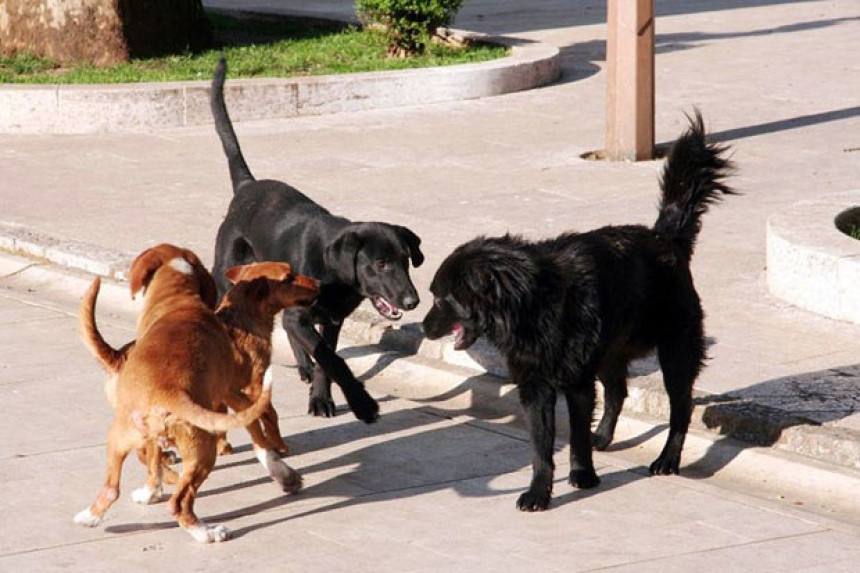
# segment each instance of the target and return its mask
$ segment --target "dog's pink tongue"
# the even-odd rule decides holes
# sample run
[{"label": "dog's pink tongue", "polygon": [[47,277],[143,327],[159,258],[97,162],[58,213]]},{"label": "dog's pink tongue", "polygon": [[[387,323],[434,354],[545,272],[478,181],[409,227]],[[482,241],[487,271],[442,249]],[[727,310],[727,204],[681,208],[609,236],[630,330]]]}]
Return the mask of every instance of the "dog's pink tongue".
[{"label": "dog's pink tongue", "polygon": [[391,320],[397,320],[403,315],[398,308],[393,305],[384,298],[380,296],[375,296],[372,301],[374,306],[380,314]]},{"label": "dog's pink tongue", "polygon": [[457,323],[452,326],[452,331],[451,331],[455,338],[454,345],[455,349],[459,349],[462,345],[463,339],[465,333],[464,329],[462,325]]}]

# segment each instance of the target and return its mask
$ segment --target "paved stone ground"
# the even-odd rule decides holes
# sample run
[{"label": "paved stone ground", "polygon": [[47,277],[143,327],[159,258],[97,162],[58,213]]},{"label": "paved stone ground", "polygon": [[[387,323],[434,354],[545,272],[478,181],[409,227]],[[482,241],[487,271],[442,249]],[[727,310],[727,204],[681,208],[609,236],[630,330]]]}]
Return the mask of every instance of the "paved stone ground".
[{"label": "paved stone ground", "polygon": [[[555,497],[550,511],[531,515],[515,510],[515,500],[528,484],[530,448],[509,387],[498,386],[494,396],[456,370],[438,370],[420,361],[399,359],[364,343],[345,342],[343,352],[383,406],[380,422],[368,427],[344,411],[331,420],[305,416],[306,389],[295,373],[281,336],[276,362],[275,404],[281,416],[282,431],[293,452],[286,460],[304,475],[305,489],[296,496],[282,496],[258,465],[243,432],[230,432],[237,453],[220,458],[195,505],[202,519],[230,527],[235,537],[222,545],[200,546],[174,524],[163,503],[147,506],[133,505],[128,494],[143,481],[143,468],[133,459],[126,461],[121,496],[100,527],[90,530],[72,523],[72,516],[92,501],[103,479],[106,430],[111,414],[101,388],[102,371],[76,337],[78,299],[90,278],[0,255],[0,397],[5,413],[0,420],[0,471],[4,485],[4,519],[0,525],[0,570],[148,571],[178,568],[189,571],[596,571],[853,571],[860,556],[860,514],[856,474],[797,457],[693,432],[685,450],[684,476],[649,478],[646,469],[665,439],[665,422],[622,418],[615,446],[595,458],[601,486],[580,492],[566,484],[567,464],[566,431],[558,440]],[[125,289],[107,282],[98,307],[99,323],[108,339],[118,345],[133,335],[136,305],[129,303]],[[461,383],[453,391],[447,378]]]},{"label": "paved stone ground", "polygon": [[[94,496],[103,470],[104,432],[110,415],[99,386],[100,372],[75,339],[74,304],[85,283],[25,274],[3,278],[1,388],[5,410],[0,468],[8,488],[0,558],[3,568],[138,569],[188,563],[189,568],[452,570],[592,569],[731,569],[847,571],[856,566],[857,483],[857,472],[799,458],[707,436],[687,448],[684,479],[644,479],[642,468],[660,442],[659,427],[628,419],[620,450],[597,456],[604,487],[594,492],[573,492],[559,479],[555,510],[532,517],[514,511],[513,502],[528,479],[528,451],[508,387],[472,371],[381,354],[360,340],[342,350],[385,404],[383,422],[369,429],[345,415],[326,421],[304,417],[305,394],[284,359],[277,403],[309,490],[295,499],[278,498],[247,451],[221,463],[200,501],[201,514],[243,533],[225,547],[198,548],[165,517],[163,507],[138,508],[123,499],[105,528],[90,532],[71,526],[70,517]],[[692,268],[706,309],[711,359],[697,386],[716,406],[749,396],[800,420],[778,432],[780,438],[825,431],[856,447],[858,326],[819,317],[772,298],[765,286],[764,228],[769,214],[798,200],[857,188],[860,74],[855,54],[860,30],[855,1],[797,2],[725,0],[702,5],[670,0],[658,5],[657,137],[668,143],[683,129],[683,113],[699,105],[715,138],[732,145],[739,170],[733,181],[743,195],[731,198],[707,216]],[[457,26],[549,42],[562,49],[563,80],[548,88],[483,100],[293,120],[250,122],[236,125],[248,162],[256,176],[285,179],[340,214],[359,220],[386,220],[408,225],[423,237],[427,263],[413,274],[422,294],[446,253],[475,234],[514,231],[537,237],[613,223],[652,223],[660,163],[610,164],[579,159],[603,144],[604,3],[468,1]],[[191,247],[209,262],[215,233],[230,197],[226,165],[211,126],[144,133],[82,136],[0,136],[0,201],[5,227],[79,246],[85,260],[136,252],[164,240]],[[107,332],[122,340],[134,323],[129,311],[118,311]],[[634,384],[659,384],[659,377],[646,362]],[[407,332],[429,307],[427,297],[401,327]],[[289,9],[305,2],[247,2],[247,6]],[[328,1],[317,6],[343,11],[352,3]],[[135,483],[136,463],[128,463],[129,483]]]},{"label": "paved stone ground", "polygon": [[[703,393],[719,396],[753,387],[777,392],[767,407],[799,419],[819,405],[820,396],[794,392],[793,378],[822,379],[857,364],[858,327],[801,311],[771,296],[765,285],[765,224],[775,210],[800,200],[855,188],[860,178],[857,156],[860,82],[856,61],[848,57],[860,29],[853,1],[819,2],[718,1],[705,7],[669,0],[658,7],[657,141],[669,143],[684,129],[684,116],[695,104],[702,109],[713,138],[732,145],[738,171],[732,182],[743,195],[731,198],[707,216],[692,267],[707,314],[710,361],[697,386]],[[428,262],[413,275],[423,294],[437,265],[455,246],[479,233],[498,234],[510,231],[537,237],[613,223],[652,223],[660,163],[614,164],[581,160],[580,155],[601,147],[603,124],[604,3],[543,0],[526,8],[515,2],[468,2],[455,24],[463,28],[538,40],[558,46],[562,53],[563,80],[547,88],[480,100],[320,117],[239,123],[237,128],[248,161],[255,175],[286,179],[334,211],[357,220],[386,220],[406,224],[421,235]],[[93,266],[116,255],[127,258],[155,242],[170,241],[191,247],[209,262],[215,233],[230,197],[225,162],[211,126],[83,136],[0,136],[3,239],[23,235],[68,247],[76,257],[63,259],[77,266]],[[825,428],[860,432],[860,414],[848,407],[860,391],[856,378],[848,379]],[[351,13],[352,1],[317,2],[261,1],[242,3],[246,8]],[[445,358],[480,366],[493,359],[481,352]],[[402,325],[414,326],[428,308],[426,295],[421,305]],[[850,443],[831,459],[858,458]],[[209,5],[232,6],[231,0],[212,0]],[[800,450],[828,450],[815,443]],[[789,425],[806,430],[809,422]]]}]

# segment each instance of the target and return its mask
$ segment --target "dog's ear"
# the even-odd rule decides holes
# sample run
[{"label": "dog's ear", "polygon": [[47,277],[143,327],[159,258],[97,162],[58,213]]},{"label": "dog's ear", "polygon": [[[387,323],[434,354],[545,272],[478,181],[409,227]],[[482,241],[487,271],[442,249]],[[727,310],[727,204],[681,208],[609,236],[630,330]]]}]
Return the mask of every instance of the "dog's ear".
[{"label": "dog's ear", "polygon": [[152,279],[157,269],[165,263],[163,253],[154,248],[150,248],[141,253],[132,263],[129,273],[129,279],[131,295],[133,299],[138,292],[148,286]]},{"label": "dog's ear", "polygon": [[206,306],[212,309],[216,308],[218,295],[216,284],[212,276],[194,252],[187,249],[182,249],[183,257],[191,266],[199,287],[199,295]]},{"label": "dog's ear", "polygon": [[498,299],[498,283],[493,273],[487,268],[478,262],[464,273],[463,279],[469,291],[476,297],[488,302],[492,302]]},{"label": "dog's ear", "polygon": [[394,225],[394,228],[399,238],[407,244],[410,254],[410,258],[413,266],[417,268],[424,262],[424,256],[420,248],[421,239],[416,234],[406,227]]},{"label": "dog's ear", "polygon": [[230,268],[225,271],[224,275],[230,283],[235,285],[240,280],[246,269],[247,265],[242,265],[236,266]]},{"label": "dog's ear", "polygon": [[325,254],[326,267],[335,271],[339,277],[351,283],[357,282],[356,273],[356,260],[357,254],[361,246],[361,241],[358,233],[352,230],[348,230],[343,232],[330,244],[326,247]]}]

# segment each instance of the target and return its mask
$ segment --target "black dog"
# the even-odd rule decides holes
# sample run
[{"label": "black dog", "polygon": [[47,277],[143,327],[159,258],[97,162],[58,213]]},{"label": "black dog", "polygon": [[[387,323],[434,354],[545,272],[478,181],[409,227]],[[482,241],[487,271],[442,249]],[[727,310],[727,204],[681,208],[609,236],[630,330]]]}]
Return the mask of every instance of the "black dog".
[{"label": "black dog", "polygon": [[[457,248],[440,266],[430,286],[435,302],[422,324],[428,338],[434,339],[453,332],[457,349],[466,349],[482,334],[506,355],[511,378],[517,385],[534,446],[533,478],[529,488],[516,502],[521,511],[543,510],[549,506],[553,481],[554,408],[557,392],[563,393],[568,403],[571,430],[570,483],[579,488],[590,488],[600,483],[593,466],[591,448],[603,449],[610,444],[627,391],[627,363],[656,347],[671,407],[669,436],[660,456],[649,466],[652,474],[676,474],[692,410],[692,387],[705,359],[702,308],[688,267],[703,215],[711,204],[733,191],[721,182],[732,166],[723,155],[727,148],[706,143],[702,119],[697,110],[688,131],[674,144],[662,174],[660,211],[653,229],[642,226],[610,226],[579,234],[571,233],[540,242],[529,242],[519,237],[477,238]],[[605,412],[592,438],[590,430],[595,400],[594,377],[599,377],[605,388]]]},{"label": "black dog", "polygon": [[377,311],[387,319],[396,320],[402,316],[400,308],[410,310],[418,306],[419,298],[409,276],[409,261],[417,268],[424,260],[418,236],[405,227],[376,222],[356,223],[334,215],[291,186],[279,181],[255,179],[244,160],[224,102],[223,91],[227,63],[222,58],[216,69],[211,90],[211,106],[216,128],[228,160],[234,195],[226,216],[218,231],[213,269],[221,294],[229,288],[223,272],[230,267],[255,261],[288,261],[298,273],[320,279],[320,296],[311,308],[293,308],[284,312],[283,319],[302,379],[311,383],[309,414],[334,416],[335,408],[330,392],[331,378],[340,386],[352,411],[364,422],[374,422],[378,416],[378,405],[335,352],[343,320],[354,311],[364,298],[370,298]]}]

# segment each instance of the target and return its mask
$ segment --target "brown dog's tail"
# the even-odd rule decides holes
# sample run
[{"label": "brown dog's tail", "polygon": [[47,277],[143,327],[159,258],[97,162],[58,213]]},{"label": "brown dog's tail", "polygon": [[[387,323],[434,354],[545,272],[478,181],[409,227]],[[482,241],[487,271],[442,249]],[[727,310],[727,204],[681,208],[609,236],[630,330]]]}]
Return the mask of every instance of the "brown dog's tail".
[{"label": "brown dog's tail", "polygon": [[212,411],[194,402],[188,397],[174,404],[171,414],[175,417],[188,422],[197,427],[212,433],[227,432],[225,431],[246,427],[259,418],[268,408],[271,401],[273,376],[270,367],[266,371],[263,377],[263,389],[257,400],[247,409],[233,413],[221,413]]},{"label": "brown dog's tail", "polygon": [[81,304],[79,318],[79,327],[81,339],[87,347],[109,373],[118,373],[126,358],[128,345],[120,349],[116,349],[109,345],[102,336],[96,324],[95,313],[95,307],[100,288],[100,278],[96,277],[85,294]]}]

